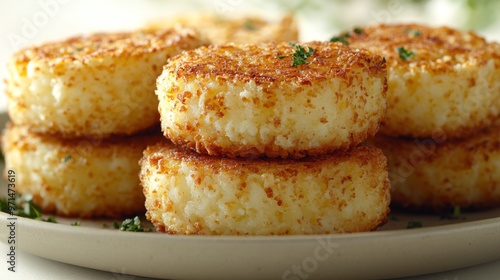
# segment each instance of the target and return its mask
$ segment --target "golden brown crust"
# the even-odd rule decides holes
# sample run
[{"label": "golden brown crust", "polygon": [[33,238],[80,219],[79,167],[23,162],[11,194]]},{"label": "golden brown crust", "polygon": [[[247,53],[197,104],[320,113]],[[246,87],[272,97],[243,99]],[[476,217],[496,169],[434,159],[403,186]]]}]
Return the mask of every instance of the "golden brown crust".
[{"label": "golden brown crust", "polygon": [[158,101],[154,94],[155,82],[168,58],[179,53],[183,50],[194,48],[207,43],[193,28],[173,28],[164,30],[131,32],[125,33],[101,33],[85,36],[74,37],[63,41],[49,43],[24,49],[14,54],[8,66],[8,75],[6,79],[6,93],[8,97],[8,110],[12,121],[18,125],[29,126],[31,131],[50,134],[60,134],[67,138],[84,136],[101,137],[112,135],[130,135],[144,130],[159,122]]},{"label": "golden brown crust", "polygon": [[[184,149],[181,147],[174,148],[163,141],[153,146],[148,146],[144,153],[145,157],[141,161],[148,160],[150,165],[156,165],[161,159],[165,157],[175,161],[183,161],[193,167],[199,166],[200,168],[208,166],[214,170],[226,171],[233,170],[239,170],[243,173],[256,173],[274,168],[278,165],[285,165],[297,170],[307,170],[313,172],[321,168],[322,164],[326,161],[334,165],[349,160],[350,163],[362,166],[370,162],[378,166],[382,166],[385,161],[380,155],[381,151],[372,147],[362,145],[353,149],[345,151],[340,151],[313,157],[307,157],[299,159],[283,159],[261,158],[255,159],[233,158],[217,157],[198,153],[189,149]],[[281,174],[285,177],[289,176],[287,169],[283,169]],[[163,167],[168,169],[168,165]],[[374,158],[378,161],[373,162]],[[161,170],[158,172],[166,172]]]},{"label": "golden brown crust", "polygon": [[[126,149],[137,149],[144,146],[144,142],[151,142],[147,139],[155,138],[159,139],[160,130],[158,126],[154,126],[146,130],[132,136],[116,135],[109,137],[88,136],[72,138],[66,138],[59,134],[47,134],[30,131],[29,127],[25,127],[17,126],[10,122],[8,122],[5,128],[6,130],[15,131],[10,134],[16,136],[14,142],[25,143],[23,142],[30,143],[33,138],[48,145],[56,145],[62,149],[75,150],[84,143],[92,144],[95,148],[87,152],[96,152],[99,157],[113,157],[112,150],[113,148]],[[31,148],[37,148],[34,144]],[[86,156],[90,156],[90,154],[85,154]]]},{"label": "golden brown crust", "polygon": [[136,214],[144,213],[144,198],[141,192],[139,179],[137,175],[139,171],[138,161],[147,145],[151,145],[165,138],[157,132],[127,137],[95,138],[78,138],[69,140],[49,135],[31,133],[24,127],[18,127],[8,123],[2,137],[2,148],[5,158],[6,170],[14,170],[18,175],[16,189],[19,194],[32,195],[34,203],[40,206],[44,213],[56,214],[60,216],[85,218],[104,217],[118,218]]},{"label": "golden brown crust", "polygon": [[449,138],[463,138],[474,134],[491,125],[500,115],[500,48],[497,43],[489,43],[482,37],[470,31],[462,31],[446,27],[432,27],[416,24],[379,24],[353,30],[343,35],[350,47],[367,49],[384,57],[387,62],[388,86],[387,98],[388,106],[386,118],[381,127],[382,132],[389,135],[417,138],[431,137],[434,132],[445,132]]},{"label": "golden brown crust", "polygon": [[252,81],[259,85],[285,84],[294,83],[302,85],[311,85],[317,82],[335,78],[342,79],[349,87],[353,82],[352,71],[362,69],[371,76],[381,77],[385,75],[385,66],[381,57],[364,50],[355,51],[336,43],[311,42],[299,44],[300,46],[315,49],[313,55],[307,59],[307,63],[293,67],[292,54],[296,49],[288,43],[274,43],[255,45],[237,45],[233,44],[203,47],[187,52],[170,60],[165,67],[177,77],[187,78],[197,76],[208,77],[214,77],[214,80],[222,82],[246,83]]},{"label": "golden brown crust", "polygon": [[148,29],[159,29],[171,27],[178,25],[193,27],[198,30],[203,34],[214,44],[241,43],[281,42],[298,41],[298,30],[295,18],[292,14],[286,15],[280,20],[276,22],[268,21],[260,17],[256,16],[241,15],[228,17],[223,17],[212,14],[188,14],[160,20],[150,23],[145,27]]},{"label": "golden brown crust", "polygon": [[62,41],[48,43],[37,46],[31,47],[18,51],[12,58],[19,67],[24,67],[31,61],[46,61],[52,68],[62,64],[79,62],[82,63],[89,63],[95,59],[114,57],[115,58],[125,58],[158,52],[174,45],[182,49],[200,36],[193,29],[185,28],[181,29],[169,28],[171,29],[153,30],[146,30],[133,32],[111,33],[97,33],[89,35],[75,36]]},{"label": "golden brown crust", "polygon": [[200,154],[174,146],[166,141],[147,148],[140,162],[141,166],[140,176],[146,198],[147,218],[152,221],[158,231],[177,234],[224,235],[273,235],[333,233],[370,231],[385,222],[389,210],[390,190],[386,168],[386,160],[380,150],[373,147],[363,146],[357,147],[347,152],[297,160],[257,159],[253,160],[221,158]]},{"label": "golden brown crust", "polygon": [[198,152],[218,156],[243,157],[300,158],[308,155],[315,156],[337,150],[345,150],[360,143],[377,132],[385,113],[386,104],[385,97],[387,88],[384,64],[381,57],[364,50],[354,51],[339,44],[323,42],[300,43],[305,52],[315,50],[304,64],[293,66],[293,53],[299,48],[285,43],[277,44],[273,43],[254,45],[227,45],[203,47],[184,53],[169,60],[157,82],[157,92],[160,102],[159,108],[164,134],[175,143],[194,149]]},{"label": "golden brown crust", "polygon": [[[484,65],[491,57],[500,58],[500,53],[488,51],[487,48],[488,44],[484,38],[471,31],[462,31],[446,27],[433,27],[417,24],[382,24],[363,27],[359,33],[352,31],[348,32],[349,36],[346,39],[350,47],[367,49],[386,58],[389,67],[407,67],[408,63],[414,65],[413,67],[422,67],[434,74],[453,71],[453,67],[459,63],[464,62],[470,59],[474,59],[478,65]],[[403,47],[416,54],[407,60],[401,58],[397,49]]]},{"label": "golden brown crust", "polygon": [[408,139],[394,138],[378,134],[373,143],[382,149],[388,160],[389,170],[389,175],[392,185],[392,201],[395,206],[412,209],[429,210],[437,212],[457,206],[476,209],[495,207],[500,205],[500,191],[498,187],[500,183],[500,126],[495,126],[485,130],[478,134],[464,139],[447,139],[445,135],[437,135],[432,139]]}]

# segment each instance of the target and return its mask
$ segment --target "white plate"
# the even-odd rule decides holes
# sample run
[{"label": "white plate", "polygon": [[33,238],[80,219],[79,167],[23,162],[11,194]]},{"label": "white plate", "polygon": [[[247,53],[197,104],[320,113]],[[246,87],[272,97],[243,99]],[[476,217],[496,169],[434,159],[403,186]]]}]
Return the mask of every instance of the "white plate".
[{"label": "white plate", "polygon": [[[388,223],[376,232],[332,235],[249,237],[225,236],[214,237],[206,236],[178,236],[152,232],[142,233],[121,232],[113,228],[112,221],[81,220],[81,226],[77,227],[69,225],[76,219],[65,219],[57,217],[57,224],[21,218],[16,219],[16,248],[35,255],[57,261],[112,272],[159,278],[206,279],[335,279],[374,279],[410,276],[445,271],[500,259],[500,208],[482,212],[464,213],[466,219],[452,220],[442,220],[439,216],[393,213]],[[8,234],[7,219],[11,216],[0,212],[0,241],[6,243]],[[423,228],[405,229],[408,221],[422,221]],[[0,196],[6,196],[6,182],[2,181]],[[1,128],[8,117],[4,114],[0,114]],[[103,228],[103,224],[107,224],[110,228]]]}]

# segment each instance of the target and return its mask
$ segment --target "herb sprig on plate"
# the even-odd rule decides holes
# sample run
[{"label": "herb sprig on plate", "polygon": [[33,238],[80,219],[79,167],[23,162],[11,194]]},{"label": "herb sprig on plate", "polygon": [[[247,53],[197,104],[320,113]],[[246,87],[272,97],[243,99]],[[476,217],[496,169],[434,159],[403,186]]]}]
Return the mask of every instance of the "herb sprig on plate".
[{"label": "herb sprig on plate", "polygon": [[[125,219],[119,227],[120,232],[121,231],[140,232],[148,232],[152,230],[148,227],[144,227],[139,217],[135,216],[134,218],[130,219]],[[118,223],[114,223],[114,227],[117,228]]]},{"label": "herb sprig on plate", "polygon": [[15,200],[10,199],[6,198],[0,198],[0,210],[11,215],[16,216],[37,220],[48,222],[57,223],[56,219],[52,216],[47,218],[43,218],[41,212],[41,208],[32,201],[32,196],[27,195],[23,196],[15,197]]}]

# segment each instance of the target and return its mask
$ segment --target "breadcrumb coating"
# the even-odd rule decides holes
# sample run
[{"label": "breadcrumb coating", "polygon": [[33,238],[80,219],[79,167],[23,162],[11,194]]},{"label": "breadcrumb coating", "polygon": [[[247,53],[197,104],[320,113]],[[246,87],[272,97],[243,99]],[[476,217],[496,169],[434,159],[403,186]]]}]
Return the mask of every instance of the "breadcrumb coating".
[{"label": "breadcrumb coating", "polygon": [[179,28],[155,31],[142,31],[123,33],[102,33],[75,37],[62,41],[49,43],[24,49],[14,54],[8,65],[8,74],[6,80],[6,91],[8,99],[8,110],[11,120],[17,125],[29,127],[30,131],[48,134],[57,134],[66,137],[97,136],[104,137],[115,134],[129,135],[145,130],[159,122],[158,101],[154,93],[156,80],[168,58],[179,53],[183,50],[195,48],[208,43],[194,30],[187,28]]},{"label": "breadcrumb coating", "polygon": [[461,138],[471,135],[488,127],[500,116],[500,48],[498,43],[489,43],[482,37],[470,31],[461,31],[445,27],[432,27],[415,24],[379,24],[360,28],[342,35],[350,47],[367,49],[384,57],[387,62],[388,88],[387,96],[388,108],[386,118],[381,128],[382,132],[388,135],[421,138],[431,137],[435,133],[443,132],[450,138]]},{"label": "breadcrumb coating", "polygon": [[16,191],[22,195],[32,194],[34,203],[38,205],[47,213],[54,213],[60,216],[91,218],[101,217],[116,218],[145,213],[144,198],[142,193],[138,176],[140,168],[138,163],[143,151],[146,147],[164,139],[160,132],[137,135],[127,137],[91,138],[64,139],[57,136],[30,133],[26,127],[20,127],[9,124],[3,132],[2,147],[5,159],[6,170],[14,170],[18,175],[16,179]]},{"label": "breadcrumb coating", "polygon": [[164,141],[148,148],[140,162],[141,166],[140,177],[146,199],[147,217],[159,231],[175,234],[226,235],[280,235],[342,233],[374,230],[385,221],[389,211],[390,191],[385,157],[379,149],[367,146],[360,146],[346,152],[294,160],[272,159],[234,159],[204,155],[172,145],[169,141]]},{"label": "breadcrumb coating", "polygon": [[393,204],[403,208],[431,210],[438,212],[444,209],[456,207],[479,209],[500,206],[500,125],[496,125],[468,138],[453,140],[448,140],[444,134],[437,135],[433,138],[423,139],[399,139],[377,134],[374,144],[381,148],[388,159],[389,175],[392,185],[392,200]]},{"label": "breadcrumb coating", "polygon": [[[188,147],[201,153],[219,156],[242,157],[300,158],[306,156],[316,156],[336,150],[344,150],[357,145],[376,133],[385,114],[386,102],[386,70],[381,57],[364,50],[352,50],[337,44],[325,42],[311,42],[292,46],[286,43],[210,46],[187,51],[169,60],[157,82],[157,91],[163,133],[176,144]],[[301,65],[293,66],[293,60],[297,53],[297,46],[303,48],[304,52],[315,51]]]}]

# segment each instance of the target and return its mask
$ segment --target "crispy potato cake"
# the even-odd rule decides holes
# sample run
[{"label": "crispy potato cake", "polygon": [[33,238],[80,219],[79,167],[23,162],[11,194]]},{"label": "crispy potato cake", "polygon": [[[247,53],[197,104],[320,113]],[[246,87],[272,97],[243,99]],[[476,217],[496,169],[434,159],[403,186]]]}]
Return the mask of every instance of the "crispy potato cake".
[{"label": "crispy potato cake", "polygon": [[392,200],[393,204],[401,207],[439,211],[456,206],[467,208],[484,208],[500,205],[500,125],[485,130],[477,135],[458,140],[446,140],[445,135],[437,136],[432,139],[400,139],[379,135],[375,139],[375,145],[381,148],[388,159],[389,175],[392,185]]},{"label": "crispy potato cake", "polygon": [[168,58],[186,49],[191,49],[206,44],[193,29],[185,28],[162,30],[106,34],[102,33],[71,38],[63,41],[44,44],[22,50],[15,54],[9,62],[6,88],[9,115],[15,124],[29,127],[30,131],[71,137],[119,134],[129,135],[146,129],[159,122],[158,101],[154,93],[156,80]]},{"label": "crispy potato cake", "polygon": [[382,24],[355,29],[336,38],[343,38],[350,47],[367,49],[382,56],[387,60],[388,88],[387,96],[388,108],[386,118],[381,128],[382,132],[389,135],[422,138],[430,137],[435,133],[443,132],[450,138],[461,138],[475,133],[491,125],[500,115],[500,46],[495,43],[489,43],[483,38],[472,32],[466,32],[444,27],[435,28],[416,24],[404,24],[388,25]]},{"label": "crispy potato cake", "polygon": [[240,157],[300,158],[306,156],[316,156],[336,150],[344,150],[357,145],[376,133],[385,114],[386,102],[386,77],[385,64],[381,57],[364,50],[352,50],[339,44],[324,42],[312,42],[301,44],[272,43],[256,45],[227,45],[203,47],[183,53],[169,60],[157,82],[157,91],[163,133],[176,144],[194,149],[198,152],[217,156]]},{"label": "crispy potato cake", "polygon": [[151,135],[138,135],[126,137],[112,137],[108,139],[96,138],[64,139],[52,136],[28,132],[27,128],[9,124],[4,132],[2,144],[7,170],[15,170],[17,175],[16,190],[21,194],[33,194],[33,201],[42,208],[44,212],[65,216],[86,218],[95,217],[106,217],[117,218],[145,212],[144,203],[144,198],[138,177],[139,169],[138,161],[147,145],[151,145],[161,140],[165,140],[159,131]]},{"label": "crispy potato cake", "polygon": [[169,142],[163,142],[147,148],[140,162],[141,166],[140,178],[146,199],[147,217],[155,226],[158,231],[176,234],[224,235],[281,235],[359,232],[373,230],[386,220],[389,210],[390,190],[386,165],[386,159],[378,148],[363,146],[356,147],[346,152],[297,160],[279,159],[235,159],[205,155],[173,145]]},{"label": "crispy potato cake", "polygon": [[197,29],[209,39],[212,44],[241,43],[283,42],[298,41],[298,28],[295,19],[293,15],[287,15],[277,22],[272,22],[256,16],[251,16],[241,15],[237,17],[222,17],[215,14],[205,14],[189,14],[171,18],[159,20],[150,23],[145,27],[148,29],[158,29],[167,28],[179,25],[192,27]]}]

